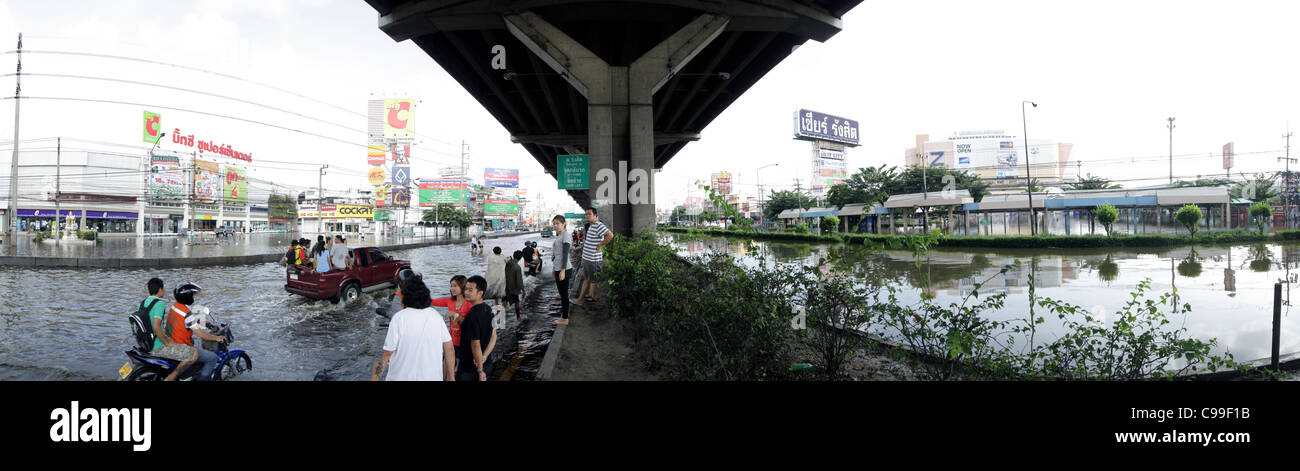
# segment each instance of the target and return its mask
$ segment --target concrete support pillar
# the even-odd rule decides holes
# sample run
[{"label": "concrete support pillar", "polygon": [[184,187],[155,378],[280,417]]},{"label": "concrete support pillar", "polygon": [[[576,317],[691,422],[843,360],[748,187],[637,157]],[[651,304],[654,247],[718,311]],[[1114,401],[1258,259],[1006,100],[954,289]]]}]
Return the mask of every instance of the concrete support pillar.
[{"label": "concrete support pillar", "polygon": [[1070,222],[1071,210],[1067,208],[1064,212],[1065,235],[1071,235]]},{"label": "concrete support pillar", "polygon": [[1228,203],[1223,203],[1223,209],[1222,228],[1226,230],[1226,229],[1230,229],[1230,208]]},{"label": "concrete support pillar", "polygon": [[895,215],[893,210],[889,210],[890,222],[890,234],[897,234],[896,224],[896,220]]},{"label": "concrete support pillar", "polygon": [[626,235],[656,227],[653,192],[654,158],[653,95],[723,31],[730,18],[711,14],[700,15],[627,66],[611,66],[595,54],[531,11],[503,16],[507,29],[543,62],[562,75],[588,102],[588,150],[591,165],[589,197],[598,208],[598,215],[611,230]]}]

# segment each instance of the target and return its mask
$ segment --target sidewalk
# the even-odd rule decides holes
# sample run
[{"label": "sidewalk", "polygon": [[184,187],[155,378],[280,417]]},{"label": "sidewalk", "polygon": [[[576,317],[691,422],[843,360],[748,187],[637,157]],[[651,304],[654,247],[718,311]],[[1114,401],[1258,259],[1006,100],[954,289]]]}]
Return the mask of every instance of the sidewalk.
[{"label": "sidewalk", "polygon": [[605,303],[603,299],[595,304],[572,305],[570,325],[557,327],[538,375],[537,380],[578,381],[653,381],[663,379],[658,375],[647,370],[636,351],[630,335],[625,334],[619,322],[611,316]]}]

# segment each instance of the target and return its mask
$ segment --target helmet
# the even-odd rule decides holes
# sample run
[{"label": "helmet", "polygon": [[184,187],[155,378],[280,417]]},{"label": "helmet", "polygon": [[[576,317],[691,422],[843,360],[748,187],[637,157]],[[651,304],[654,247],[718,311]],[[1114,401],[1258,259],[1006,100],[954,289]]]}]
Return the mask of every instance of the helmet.
[{"label": "helmet", "polygon": [[176,301],[186,305],[190,305],[194,303],[194,296],[198,294],[202,288],[195,284],[186,282],[181,284],[174,289],[173,294]]}]

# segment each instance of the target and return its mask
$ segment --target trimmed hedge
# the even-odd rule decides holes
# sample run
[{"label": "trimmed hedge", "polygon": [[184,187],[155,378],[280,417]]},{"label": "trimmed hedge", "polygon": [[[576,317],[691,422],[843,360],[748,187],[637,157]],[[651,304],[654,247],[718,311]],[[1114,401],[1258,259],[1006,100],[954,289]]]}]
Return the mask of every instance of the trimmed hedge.
[{"label": "trimmed hedge", "polygon": [[[1269,234],[1237,231],[1204,233],[1193,237],[1186,235],[1154,234],[1106,236],[1096,235],[1065,236],[1061,235],[1017,236],[950,236],[937,242],[935,246],[950,247],[1007,248],[1094,248],[1117,247],[1158,247],[1193,244],[1212,244],[1300,240],[1300,230],[1287,230]],[[886,244],[889,240],[904,237],[899,235],[857,234],[818,235],[772,232],[754,232],[708,229],[688,229],[672,227],[659,228],[667,232],[700,233],[704,235],[747,238],[752,239],[822,243],[860,243],[867,241]]]}]

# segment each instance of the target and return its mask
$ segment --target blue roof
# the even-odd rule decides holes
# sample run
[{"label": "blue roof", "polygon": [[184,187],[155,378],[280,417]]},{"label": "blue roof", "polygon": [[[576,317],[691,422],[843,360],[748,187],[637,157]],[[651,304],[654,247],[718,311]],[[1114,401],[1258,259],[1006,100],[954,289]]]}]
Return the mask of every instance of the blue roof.
[{"label": "blue roof", "polygon": [[1065,198],[1049,199],[1045,201],[1045,207],[1050,208],[1093,207],[1103,204],[1108,204],[1118,207],[1145,206],[1155,206],[1157,203],[1157,196],[1140,196],[1136,197],[1107,197],[1085,198]]},{"label": "blue roof", "polygon": [[801,218],[810,218],[817,217],[834,216],[838,214],[838,211],[834,210],[826,210],[822,211],[806,211],[802,213]]}]

